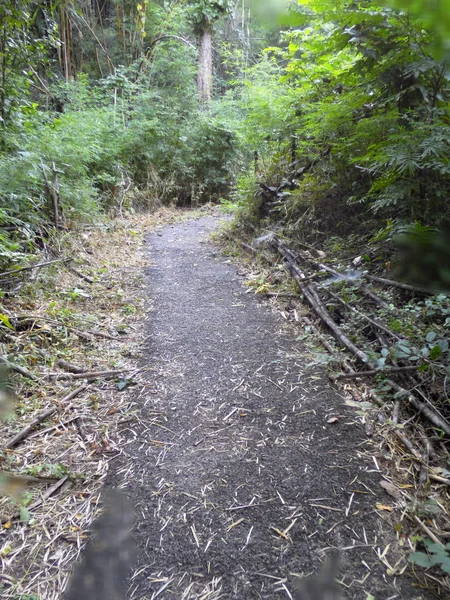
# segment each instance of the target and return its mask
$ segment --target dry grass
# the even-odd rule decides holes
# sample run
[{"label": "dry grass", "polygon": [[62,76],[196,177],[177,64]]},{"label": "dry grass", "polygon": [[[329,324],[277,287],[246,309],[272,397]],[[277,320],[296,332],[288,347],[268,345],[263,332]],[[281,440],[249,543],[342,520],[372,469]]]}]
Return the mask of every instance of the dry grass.
[{"label": "dry grass", "polygon": [[[110,462],[122,452],[139,415],[132,400],[132,384],[138,384],[142,372],[136,365],[144,332],[139,323],[151,308],[144,294],[144,270],[148,263],[142,249],[145,233],[177,220],[193,217],[193,213],[162,209],[153,214],[133,216],[60,239],[56,250],[62,258],[71,257],[75,268],[94,281],[89,283],[59,263],[34,272],[28,271],[20,274],[20,291],[1,300],[0,313],[7,316],[13,328],[0,324],[0,354],[29,371],[35,379],[28,379],[14,372],[10,380],[16,395],[14,415],[9,415],[0,433],[1,448],[43,410],[56,407],[56,412],[41,423],[17,445],[1,452],[0,511],[2,526],[0,533],[0,558],[3,566],[0,581],[2,598],[51,600],[60,597],[71,568],[83,548],[91,523],[97,512],[101,488],[107,478]],[[117,371],[115,376],[81,380],[70,377],[49,377],[57,373],[66,373],[56,363],[61,359],[90,371]],[[75,388],[78,394],[70,402],[63,399]],[[215,584],[204,597],[217,597]]]}]

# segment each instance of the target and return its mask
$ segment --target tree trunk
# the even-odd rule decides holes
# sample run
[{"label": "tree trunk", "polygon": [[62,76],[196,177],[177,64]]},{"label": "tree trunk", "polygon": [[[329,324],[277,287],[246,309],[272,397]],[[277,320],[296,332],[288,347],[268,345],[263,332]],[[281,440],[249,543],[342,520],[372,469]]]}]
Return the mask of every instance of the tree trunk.
[{"label": "tree trunk", "polygon": [[197,80],[200,103],[206,105],[210,103],[212,96],[212,33],[210,28],[206,28],[201,32],[200,43],[200,48],[198,72],[198,76]]}]

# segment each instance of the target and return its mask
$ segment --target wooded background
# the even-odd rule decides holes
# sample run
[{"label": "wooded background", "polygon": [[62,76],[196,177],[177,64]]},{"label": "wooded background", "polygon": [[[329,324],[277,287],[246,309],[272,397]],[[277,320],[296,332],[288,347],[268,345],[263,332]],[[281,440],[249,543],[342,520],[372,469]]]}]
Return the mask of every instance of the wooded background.
[{"label": "wooded background", "polygon": [[[433,230],[444,226],[449,213],[449,117],[448,40],[445,35],[450,18],[447,2],[407,2],[388,0],[379,3],[317,0],[286,3],[259,3],[242,0],[141,0],[4,0],[0,7],[0,261],[4,267],[19,262],[55,229],[70,229],[112,210],[118,212],[165,203],[193,205],[225,198],[237,204],[245,220],[260,223],[266,219],[306,230],[346,236],[370,232],[389,243],[400,231],[418,239],[422,247],[445,247]],[[436,266],[444,277],[450,278],[444,266]]]}]

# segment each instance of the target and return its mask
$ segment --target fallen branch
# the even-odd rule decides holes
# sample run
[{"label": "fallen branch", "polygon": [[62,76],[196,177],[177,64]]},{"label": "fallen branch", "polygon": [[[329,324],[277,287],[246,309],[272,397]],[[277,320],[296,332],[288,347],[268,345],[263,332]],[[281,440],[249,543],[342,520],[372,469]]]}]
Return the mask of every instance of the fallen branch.
[{"label": "fallen branch", "polygon": [[2,356],[0,356],[0,363],[4,364],[9,370],[16,372],[27,378],[31,380],[36,380],[36,377],[29,371],[23,367],[14,363],[10,362],[6,357]]},{"label": "fallen branch", "polygon": [[[288,263],[293,276],[304,296],[311,306],[311,307],[330,329],[338,341],[358,358],[362,362],[368,365],[371,369],[375,369],[375,365],[369,361],[367,355],[353,344],[345,335],[340,328],[329,315],[319,296],[312,285],[305,284],[303,280],[305,277],[298,266],[295,255],[279,240],[275,237],[270,241],[284,257]],[[406,398],[410,405],[412,406],[438,428],[445,432],[450,438],[450,424],[427,405],[419,400],[410,392],[388,378],[385,382]]]},{"label": "fallen branch", "polygon": [[369,289],[365,286],[361,286],[360,288],[362,292],[385,310],[389,310],[389,304],[386,302],[371,290]]},{"label": "fallen branch", "polygon": [[[341,298],[336,294],[327,288],[325,288],[326,293],[327,293],[347,308],[353,312],[357,314],[366,321],[382,331],[393,337],[399,341],[403,339],[388,328],[367,316],[366,314],[355,308]],[[322,286],[321,289],[325,289]]]},{"label": "fallen branch", "polygon": [[38,315],[16,315],[11,318],[22,320],[30,320],[34,321],[39,320],[47,322],[47,323],[66,328],[68,330],[85,339],[90,339],[89,336],[94,336],[116,341],[118,337],[114,337],[108,334],[102,332],[91,330],[83,331],[73,327],[67,325],[62,322],[42,316]]},{"label": "fallen branch", "polygon": [[0,279],[23,271],[31,270],[39,268],[57,263],[65,263],[70,262],[71,259],[55,259],[47,262],[39,263],[29,266],[23,267],[16,269],[0,273]]},{"label": "fallen branch", "polygon": [[59,482],[59,478],[55,477],[39,476],[34,476],[19,474],[3,471],[2,471],[0,476],[9,478],[16,483],[27,485],[25,484],[38,483],[43,484]]},{"label": "fallen branch", "polygon": [[369,275],[365,275],[366,278],[372,281],[374,281],[390,286],[395,287],[409,291],[417,292],[430,295],[434,295],[434,293],[428,289],[419,287],[404,283],[376,276]]},{"label": "fallen branch", "polygon": [[[19,444],[23,440],[33,431],[35,427],[60,410],[64,407],[53,406],[40,413],[34,418],[32,422],[25,427],[17,434],[14,437],[7,441],[3,448],[4,450],[13,448]],[[61,400],[61,404],[70,401],[86,389],[87,385],[82,385],[71,392]]]},{"label": "fallen branch", "polygon": [[415,515],[413,517],[414,520],[425,533],[437,544],[442,547],[444,546],[444,545],[434,533]]},{"label": "fallen branch", "polygon": [[365,352],[361,350],[343,333],[341,329],[330,316],[326,308],[312,285],[304,283],[305,276],[297,264],[295,254],[286,247],[281,241],[275,237],[270,241],[284,257],[288,263],[292,274],[299,288],[315,313],[320,317],[329,328],[338,341],[364,363],[368,363],[368,358]]},{"label": "fallen branch", "polygon": [[352,373],[339,374],[333,377],[335,380],[344,379],[352,379],[362,377],[368,377],[379,374],[402,372],[414,371],[418,369],[420,365],[411,365],[413,366],[395,367],[387,367],[383,369],[374,369],[365,371],[361,371]]},{"label": "fallen branch", "polygon": [[298,294],[279,292],[266,292],[262,293],[267,297],[284,298],[299,298]]},{"label": "fallen branch", "polygon": [[86,379],[90,380],[94,379],[110,377],[122,372],[122,370],[116,370],[102,371],[96,371],[76,373],[49,373],[43,374],[44,377],[58,380],[71,379]]},{"label": "fallen branch", "polygon": [[68,362],[63,359],[59,359],[57,363],[57,366],[71,373],[81,373],[86,372],[86,369],[73,364]]},{"label": "fallen branch", "polygon": [[399,385],[395,382],[387,378],[386,383],[407,399],[410,404],[419,412],[428,418],[430,422],[443,431],[450,437],[450,424],[423,402],[419,401],[413,394]]},{"label": "fallen branch", "polygon": [[423,464],[425,461],[424,457],[420,453],[414,446],[410,440],[401,432],[397,429],[393,429],[392,431],[394,435],[398,438],[407,449],[414,457],[418,461]]},{"label": "fallen branch", "polygon": [[275,259],[265,252],[259,250],[250,245],[247,244],[243,242],[241,242],[241,244],[242,248],[253,254],[255,256],[261,256],[268,262],[273,265],[276,263]]},{"label": "fallen branch", "polygon": [[91,284],[95,281],[91,278],[82,273],[75,268],[68,264],[67,263],[66,268],[66,269],[85,281]]},{"label": "fallen branch", "polygon": [[[64,483],[68,480],[69,476],[67,475],[62,478],[63,479],[58,480],[55,484],[48,488],[46,491],[42,493],[38,499],[27,507],[28,511],[32,510],[39,507],[42,504],[58,490],[62,487]],[[20,512],[18,511],[9,518],[1,517],[2,523],[19,519],[20,517]]]}]

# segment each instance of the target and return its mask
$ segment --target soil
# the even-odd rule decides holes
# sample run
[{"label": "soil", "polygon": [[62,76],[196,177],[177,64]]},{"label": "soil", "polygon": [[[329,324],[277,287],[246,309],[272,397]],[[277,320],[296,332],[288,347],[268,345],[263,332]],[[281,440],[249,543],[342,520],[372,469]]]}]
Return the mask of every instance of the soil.
[{"label": "soil", "polygon": [[146,368],[146,382],[136,393],[140,426],[129,428],[129,440],[114,468],[114,483],[124,489],[134,505],[136,516],[135,532],[140,561],[131,579],[128,597],[134,599],[232,598],[237,600],[292,598],[301,576],[318,571],[324,557],[337,548],[341,554],[339,580],[343,598],[429,598],[429,592],[420,591],[408,577],[395,575],[395,564],[403,559],[396,549],[395,524],[390,512],[375,505],[389,505],[392,500],[381,487],[382,474],[370,451],[366,434],[357,414],[331,386],[323,369],[308,365],[313,361],[294,330],[270,305],[245,287],[237,269],[208,239],[219,220],[212,215],[167,227],[148,237],[147,244],[152,266],[147,270],[149,294],[152,300],[141,367]]}]

